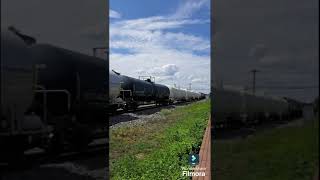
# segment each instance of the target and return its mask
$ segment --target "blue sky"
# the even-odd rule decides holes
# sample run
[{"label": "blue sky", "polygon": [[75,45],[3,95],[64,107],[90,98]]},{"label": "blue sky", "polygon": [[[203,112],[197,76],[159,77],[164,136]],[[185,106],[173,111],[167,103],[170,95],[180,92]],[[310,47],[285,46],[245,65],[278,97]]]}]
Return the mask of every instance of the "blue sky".
[{"label": "blue sky", "polygon": [[[110,3],[111,10],[113,10],[117,12],[121,12],[121,16],[125,19],[137,19],[142,17],[159,16],[163,15],[174,14],[179,6],[183,6],[187,0],[135,0],[134,2],[130,2],[127,0],[111,0]],[[210,38],[210,28],[208,23],[206,24],[202,24],[187,26],[178,29],[174,29],[171,31],[190,33],[208,38]],[[208,2],[207,6],[202,6],[196,13],[192,14],[192,18],[205,19],[210,20],[209,1]],[[115,21],[115,18],[110,18],[111,22]],[[196,2],[198,0],[192,0]],[[143,4],[143,6],[140,5]]]},{"label": "blue sky", "polygon": [[176,85],[181,88],[187,88],[191,82],[193,91],[209,92],[210,74],[210,0],[137,0],[133,1],[115,0],[110,0],[110,69],[113,69],[125,75],[136,77],[143,75],[148,75],[155,76],[156,82],[170,86]]}]

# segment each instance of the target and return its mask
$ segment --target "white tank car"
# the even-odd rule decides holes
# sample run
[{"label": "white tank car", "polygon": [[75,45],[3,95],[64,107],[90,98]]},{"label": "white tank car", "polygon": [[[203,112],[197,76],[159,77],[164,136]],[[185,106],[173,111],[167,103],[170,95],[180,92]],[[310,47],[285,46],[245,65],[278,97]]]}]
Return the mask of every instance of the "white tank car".
[{"label": "white tank car", "polygon": [[196,98],[199,100],[201,98],[201,94],[200,93],[196,93]]},{"label": "white tank car", "polygon": [[197,100],[200,99],[201,94],[196,92],[192,92],[193,98],[193,99]]},{"label": "white tank car", "polygon": [[264,97],[266,98],[265,101],[265,112],[269,115],[267,116],[272,116],[276,115],[278,110],[277,107],[277,101],[275,101],[275,99],[269,96],[270,97]]},{"label": "white tank car", "polygon": [[254,94],[251,93],[228,88],[214,88],[213,93],[213,103],[212,112],[215,119],[215,123],[219,124],[219,123],[240,122],[259,122],[260,120],[279,119],[287,118],[289,114],[289,103],[285,99],[277,97]]},{"label": "white tank car", "polygon": [[109,101],[110,105],[117,104],[119,104],[121,100],[119,97],[120,96],[121,84],[121,75],[119,75],[111,71],[109,73]]},{"label": "white tank car", "polygon": [[184,90],[186,91],[186,99],[187,101],[194,100],[196,97],[197,96],[196,93],[188,90]]},{"label": "white tank car", "polygon": [[223,123],[229,121],[242,121],[244,115],[246,115],[246,106],[245,95],[243,92],[230,88],[227,89],[223,88],[214,88],[213,91],[213,103],[212,110],[213,116],[215,119],[215,123],[220,124],[218,123]]},{"label": "white tank car", "polygon": [[195,92],[189,91],[191,95],[192,100],[195,100],[197,98],[197,94]]},{"label": "white tank car", "polygon": [[184,101],[186,97],[186,92],[184,90],[175,88],[173,87],[171,87],[170,90],[170,95],[169,97],[171,101]]},{"label": "white tank car", "polygon": [[188,95],[189,95],[189,99],[192,100],[194,99],[194,93],[190,91],[187,91]]},{"label": "white tank car", "polygon": [[253,120],[254,119],[265,118],[274,117],[279,118],[285,116],[287,112],[288,108],[288,104],[284,99],[270,96],[254,95],[250,93],[246,93],[245,96],[245,101],[247,114],[249,119]]},{"label": "white tank car", "polygon": [[196,100],[200,99],[200,93],[194,92],[193,93],[195,101]]},{"label": "white tank car", "polygon": [[287,115],[285,114],[287,113],[289,108],[289,103],[288,105],[287,101],[282,98],[276,97],[271,97],[272,101],[272,107],[268,107],[273,110],[273,112],[281,116]]},{"label": "white tank car", "polygon": [[258,113],[263,113],[265,110],[265,98],[262,96],[257,96],[250,93],[245,93],[245,98],[246,110],[248,113],[248,115],[254,115]]},{"label": "white tank car", "polygon": [[191,95],[189,91],[188,90],[184,90],[185,92],[185,97],[186,101],[192,100],[191,99]]}]

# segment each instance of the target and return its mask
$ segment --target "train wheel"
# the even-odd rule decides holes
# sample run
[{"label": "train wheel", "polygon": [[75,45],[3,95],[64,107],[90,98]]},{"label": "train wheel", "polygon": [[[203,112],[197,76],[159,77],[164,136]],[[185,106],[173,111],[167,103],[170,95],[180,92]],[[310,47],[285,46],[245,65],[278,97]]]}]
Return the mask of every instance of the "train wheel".
[{"label": "train wheel", "polygon": [[137,110],[138,106],[136,103],[133,103],[132,105],[132,109],[135,110]]},{"label": "train wheel", "polygon": [[47,139],[46,147],[45,149],[49,156],[55,157],[56,156],[63,152],[65,148],[66,137],[67,137],[68,132],[66,132],[69,122],[70,122],[69,117],[70,116],[60,116],[62,117],[57,117],[54,119],[56,123],[53,131],[49,136]]},{"label": "train wheel", "polygon": [[108,110],[109,108],[109,113],[113,114],[117,111],[118,107],[119,106],[109,106]]},{"label": "train wheel", "polygon": [[123,111],[127,112],[128,110],[129,109],[127,104],[126,104],[122,106]]},{"label": "train wheel", "polygon": [[63,152],[64,146],[64,137],[62,132],[56,131],[55,132],[50,134],[48,140],[47,145],[45,149],[49,156],[53,156],[53,157],[58,155]]}]

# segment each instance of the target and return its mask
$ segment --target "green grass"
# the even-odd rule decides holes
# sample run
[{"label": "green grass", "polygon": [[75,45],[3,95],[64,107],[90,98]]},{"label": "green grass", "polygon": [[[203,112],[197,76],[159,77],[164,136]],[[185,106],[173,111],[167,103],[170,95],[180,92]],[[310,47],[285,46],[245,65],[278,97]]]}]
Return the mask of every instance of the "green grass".
[{"label": "green grass", "polygon": [[209,118],[210,108],[210,104],[209,100],[204,102],[198,102],[183,107],[179,107],[171,111],[166,110],[160,111],[161,118],[158,120],[153,120],[144,124],[140,124],[133,127],[126,126],[110,130],[110,148],[109,161],[110,175],[111,179],[188,179],[181,176],[181,166],[188,166],[188,157],[189,153],[199,151],[203,135]]},{"label": "green grass", "polygon": [[301,125],[290,126],[268,130],[249,137],[245,139],[213,142],[212,169],[213,179],[226,180],[258,180],[310,180],[313,178],[315,171],[319,166],[318,158],[319,156],[319,127],[318,117],[317,120],[311,120]]}]

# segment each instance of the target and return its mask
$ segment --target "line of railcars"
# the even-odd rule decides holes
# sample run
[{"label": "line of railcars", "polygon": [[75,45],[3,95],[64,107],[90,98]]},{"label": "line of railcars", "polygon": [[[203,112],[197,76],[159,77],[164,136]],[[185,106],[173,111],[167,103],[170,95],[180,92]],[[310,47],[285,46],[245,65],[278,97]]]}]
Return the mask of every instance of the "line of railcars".
[{"label": "line of railcars", "polygon": [[250,93],[246,91],[241,91],[230,88],[213,88],[213,103],[212,112],[214,120],[214,127],[218,128],[221,127],[236,126],[236,127],[248,124],[255,124],[263,121],[278,120],[287,120],[300,117],[302,116],[302,104],[292,99],[286,98],[282,98],[270,96],[262,95],[257,95]]},{"label": "line of railcars", "polygon": [[170,87],[156,83],[151,80],[151,77],[147,79],[138,79],[123,75],[114,71],[109,72],[110,90],[110,110],[114,112],[116,110],[121,108],[126,110],[139,108],[138,106],[152,103],[158,105],[166,105],[178,102],[199,100],[204,99],[205,95],[187,90]]},{"label": "line of railcars", "polygon": [[103,59],[75,52],[47,44],[31,43],[26,42],[29,38],[7,30],[1,29],[1,109],[0,132],[0,161],[7,158],[11,160],[20,157],[25,150],[36,147],[44,149],[52,154],[58,154],[66,149],[79,150],[85,149],[94,138],[107,136],[108,126],[108,112],[119,108],[130,109],[135,109],[141,104],[153,102],[157,104],[167,104],[177,101],[183,101],[200,99],[200,94],[184,90],[177,89],[154,83],[150,79],[141,80],[108,71],[108,61]]},{"label": "line of railcars", "polygon": [[108,99],[108,78],[107,74],[108,62],[102,59],[82,54],[46,44],[29,44],[20,36],[8,30],[1,30],[1,111],[0,134],[0,159],[8,157],[20,157],[27,148],[39,147],[55,154],[61,152],[66,148],[73,149],[84,149],[94,138],[108,136],[102,132],[108,129],[107,117]]}]

